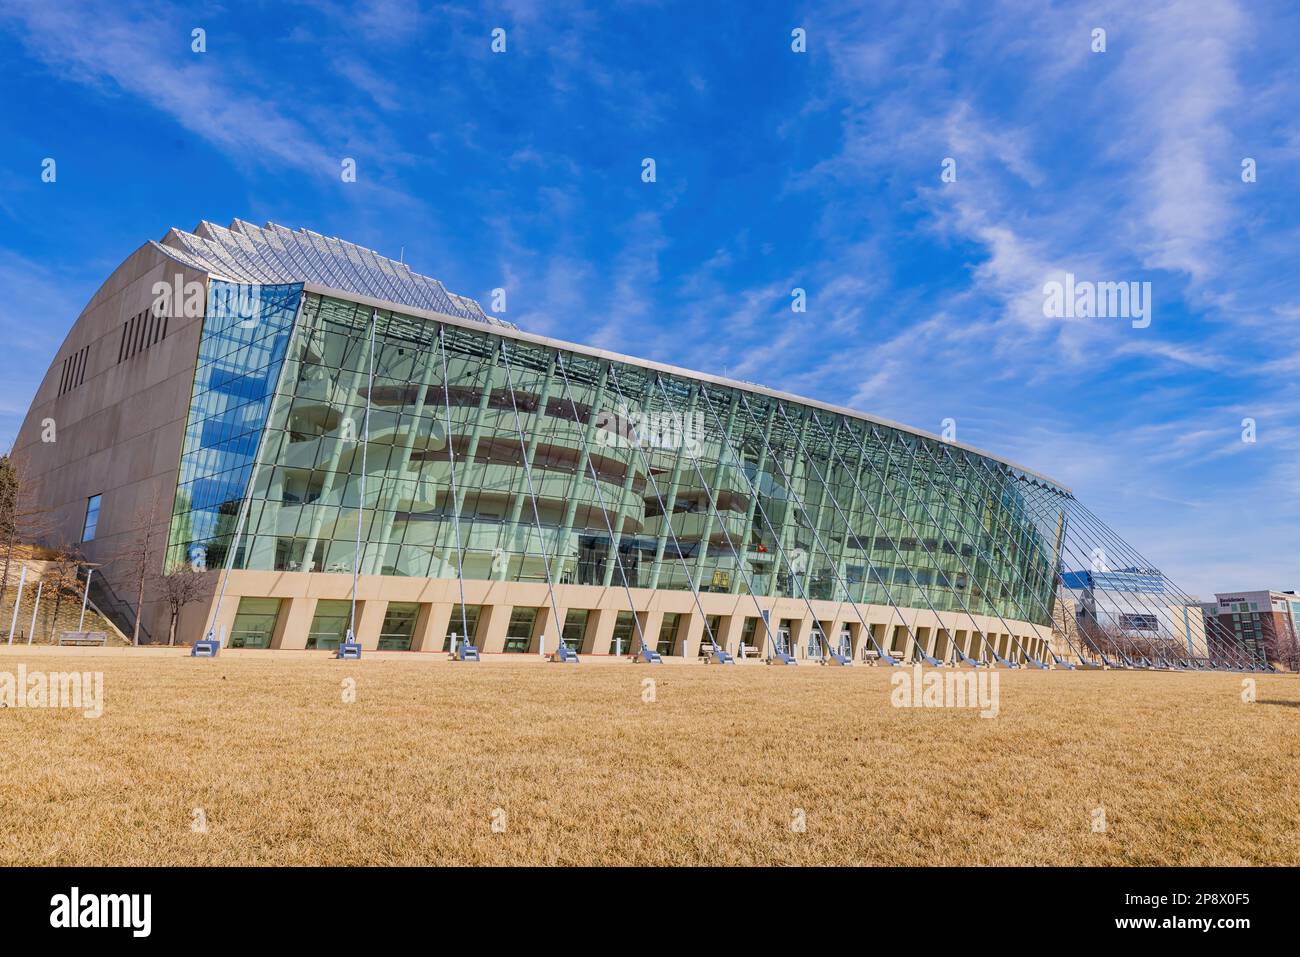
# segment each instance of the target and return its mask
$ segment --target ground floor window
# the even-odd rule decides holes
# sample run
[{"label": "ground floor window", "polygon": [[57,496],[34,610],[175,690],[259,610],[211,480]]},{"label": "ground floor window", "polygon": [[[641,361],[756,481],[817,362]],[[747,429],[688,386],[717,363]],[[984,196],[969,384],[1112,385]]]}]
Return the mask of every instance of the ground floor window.
[{"label": "ground floor window", "polygon": [[392,650],[401,651],[409,651],[412,643],[419,607],[419,603],[389,602],[386,609],[384,621],[381,626],[377,650],[384,651]]},{"label": "ground floor window", "polygon": [[581,643],[585,634],[590,614],[589,610],[581,609],[572,609],[567,612],[563,629],[561,639],[566,648],[576,653],[580,650]]},{"label": "ground floor window", "polygon": [[351,600],[321,600],[317,602],[314,618],[308,634],[306,648],[311,649],[336,650],[346,637],[351,618]]},{"label": "ground floor window", "polygon": [[538,613],[538,608],[517,607],[512,610],[507,630],[504,651],[508,653],[523,653],[527,652]]},{"label": "ground floor window", "polygon": [[611,655],[620,655],[627,654],[631,649],[636,631],[635,615],[629,611],[618,612],[609,649]]},{"label": "ground floor window", "polygon": [[662,655],[673,655],[682,615],[678,613],[665,613],[662,622],[657,641],[657,652]]},{"label": "ground floor window", "polygon": [[717,643],[720,648],[722,644],[721,625],[722,617],[717,615],[710,615],[705,618],[706,626],[699,636],[699,643],[697,649],[697,657],[704,658],[710,656],[713,652],[713,642]]},{"label": "ground floor window", "polygon": [[909,649],[910,638],[908,630],[906,626],[899,625],[894,628],[894,632],[890,644],[890,648],[891,654],[903,654]]},{"label": "ground floor window", "polygon": [[453,634],[457,636],[458,646],[466,640],[473,641],[476,634],[481,613],[481,606],[464,606],[462,614],[462,606],[458,604],[453,606],[448,622],[447,633],[444,642],[443,651],[450,651]]},{"label": "ground floor window", "polygon": [[[741,643],[744,647],[757,649],[761,654],[762,650],[761,643],[766,635],[760,635],[759,631],[760,619],[756,617],[747,617],[742,628]],[[744,648],[741,649],[743,655]]]},{"label": "ground floor window", "polygon": [[270,646],[278,618],[281,605],[281,599],[243,597],[240,601],[227,644],[229,648],[266,648]]}]

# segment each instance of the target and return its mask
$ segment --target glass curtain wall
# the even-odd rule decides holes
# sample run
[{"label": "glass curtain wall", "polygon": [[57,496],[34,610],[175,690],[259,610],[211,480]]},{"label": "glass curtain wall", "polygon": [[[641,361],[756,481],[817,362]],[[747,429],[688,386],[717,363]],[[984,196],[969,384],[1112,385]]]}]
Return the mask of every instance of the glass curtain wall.
[{"label": "glass curtain wall", "polygon": [[[791,401],[463,328],[378,311],[364,509],[358,500],[371,308],[309,294],[303,300],[280,385],[266,419],[266,447],[253,486],[248,532],[236,567],[350,574],[360,512],[363,574],[455,578],[457,569],[454,527],[457,516],[466,578],[557,583],[636,587],[775,596],[872,602],[1049,622],[1064,492],[1035,477],[945,443]],[[200,541],[212,551],[226,529],[214,522],[173,530],[178,550]],[[251,441],[239,447],[251,463]]]},{"label": "glass curtain wall", "polygon": [[301,298],[302,285],[250,285],[211,280],[187,420],[169,542],[169,561],[187,560],[197,567],[217,567],[224,564],[272,401]]}]

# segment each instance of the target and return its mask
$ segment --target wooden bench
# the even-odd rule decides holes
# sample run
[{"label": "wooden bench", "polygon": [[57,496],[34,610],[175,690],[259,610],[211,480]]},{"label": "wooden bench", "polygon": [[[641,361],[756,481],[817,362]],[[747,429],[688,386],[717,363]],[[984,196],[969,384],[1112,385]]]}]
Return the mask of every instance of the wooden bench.
[{"label": "wooden bench", "polygon": [[62,632],[59,637],[58,644],[83,646],[92,645],[105,646],[107,641],[107,634],[103,632]]},{"label": "wooden bench", "polygon": [[757,647],[742,643],[740,646],[740,657],[745,658],[755,657],[760,657],[760,651]]}]

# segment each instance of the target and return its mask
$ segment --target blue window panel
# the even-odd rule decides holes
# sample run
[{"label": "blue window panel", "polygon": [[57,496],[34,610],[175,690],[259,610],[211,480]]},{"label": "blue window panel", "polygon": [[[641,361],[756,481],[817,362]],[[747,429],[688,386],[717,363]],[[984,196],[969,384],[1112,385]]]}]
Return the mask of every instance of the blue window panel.
[{"label": "blue window panel", "polygon": [[269,388],[269,372],[265,369],[252,374],[245,369],[231,368],[221,365],[213,367],[208,375],[208,387],[209,391],[247,400],[256,400],[265,396]]},{"label": "blue window panel", "polygon": [[220,505],[232,501],[237,494],[237,489],[228,481],[221,479],[198,479],[190,485],[190,510],[195,511],[216,511]]},{"label": "blue window panel", "polygon": [[237,513],[251,476],[253,462],[294,325],[302,292],[301,284],[269,285],[240,284],[213,280],[209,285],[209,300],[201,336],[180,468],[181,483],[172,522],[171,544],[184,554],[192,544],[207,546],[209,556],[225,552],[228,542],[213,537],[233,534],[233,523],[222,517]]}]

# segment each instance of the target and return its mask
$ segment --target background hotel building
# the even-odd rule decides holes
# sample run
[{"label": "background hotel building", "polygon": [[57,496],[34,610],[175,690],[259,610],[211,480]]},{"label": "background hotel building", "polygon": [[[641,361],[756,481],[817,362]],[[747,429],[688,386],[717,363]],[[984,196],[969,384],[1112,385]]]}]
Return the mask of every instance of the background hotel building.
[{"label": "background hotel building", "polygon": [[[237,221],[227,228],[209,223],[144,244],[111,275],[75,323],[36,395],[14,448],[56,520],[51,540],[78,543],[88,560],[104,562],[102,602],[110,613],[134,617],[133,591],[116,556],[147,538],[155,572],[184,561],[207,567],[207,600],[188,609],[180,634],[188,642],[214,627],[232,647],[336,648],[350,622],[356,570],[357,638],[367,648],[436,651],[466,629],[485,652],[535,652],[543,635],[588,655],[629,653],[644,643],[666,654],[694,657],[714,647],[822,658],[828,648],[858,657],[1097,662],[1101,653],[1051,626],[1063,570],[1086,566],[1099,547],[1133,568],[1149,565],[1054,480],[993,455],[866,415],[764,388],[527,334],[398,262],[335,238]],[[1180,617],[1191,602],[1163,579],[1159,601],[1140,591],[1115,597],[1138,624]],[[167,613],[151,580],[140,620],[154,641],[165,637]],[[1135,643],[1112,664],[1139,664],[1151,651]],[[1169,640],[1169,657],[1187,657],[1186,640]],[[1187,623],[1170,621],[1167,634],[1187,636]],[[231,569],[221,602],[219,569]],[[1221,664],[1246,662],[1226,648]]]},{"label": "background hotel building", "polygon": [[1288,662],[1293,667],[1300,663],[1297,659],[1300,655],[1300,599],[1294,591],[1256,590],[1248,591],[1216,593],[1216,601],[1203,605],[1207,619],[1217,619],[1223,632],[1232,634],[1236,644],[1247,649],[1251,654]]}]

